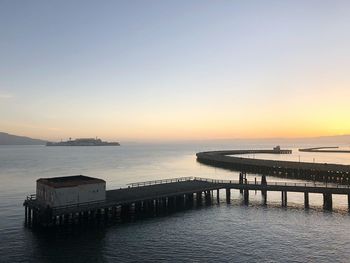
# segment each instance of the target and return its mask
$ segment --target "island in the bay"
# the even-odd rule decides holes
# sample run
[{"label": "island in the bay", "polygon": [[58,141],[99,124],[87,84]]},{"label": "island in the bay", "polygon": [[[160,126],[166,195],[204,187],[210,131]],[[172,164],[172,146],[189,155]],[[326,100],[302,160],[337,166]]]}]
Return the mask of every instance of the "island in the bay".
[{"label": "island in the bay", "polygon": [[97,138],[80,138],[73,140],[71,138],[67,141],[55,142],[48,142],[47,141],[46,146],[120,146],[120,143],[118,142],[107,142]]}]

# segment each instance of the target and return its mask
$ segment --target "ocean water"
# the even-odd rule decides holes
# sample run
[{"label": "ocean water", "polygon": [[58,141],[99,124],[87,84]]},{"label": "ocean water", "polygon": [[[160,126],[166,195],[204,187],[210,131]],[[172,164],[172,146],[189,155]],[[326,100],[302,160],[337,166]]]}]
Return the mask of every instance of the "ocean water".
[{"label": "ocean water", "polygon": [[[272,148],[274,145],[202,144],[126,144],[119,147],[56,147],[34,146],[0,146],[0,262],[242,262],[350,262],[350,216],[347,211],[347,198],[343,196],[333,196],[334,211],[328,212],[322,210],[322,196],[315,194],[310,195],[311,210],[303,210],[303,194],[288,193],[288,207],[282,209],[280,193],[268,193],[268,207],[262,206],[260,193],[250,192],[250,206],[244,206],[238,191],[232,191],[232,202],[228,205],[223,198],[220,203],[195,209],[179,211],[165,216],[151,217],[135,221],[81,229],[82,228],[60,229],[53,231],[35,231],[24,227],[24,214],[23,201],[27,195],[35,192],[35,181],[41,177],[45,177],[81,174],[102,178],[107,181],[107,189],[125,187],[128,183],[158,179],[188,176],[235,180],[239,173],[207,166],[196,162],[195,153],[199,151],[210,150],[252,148]],[[302,157],[330,162],[345,163],[350,159],[350,154],[310,153]],[[287,179],[268,176],[267,181],[292,181]],[[260,175],[250,174],[249,179],[253,180]],[[226,197],[223,191],[221,197]],[[250,158],[260,157],[256,155]]]}]

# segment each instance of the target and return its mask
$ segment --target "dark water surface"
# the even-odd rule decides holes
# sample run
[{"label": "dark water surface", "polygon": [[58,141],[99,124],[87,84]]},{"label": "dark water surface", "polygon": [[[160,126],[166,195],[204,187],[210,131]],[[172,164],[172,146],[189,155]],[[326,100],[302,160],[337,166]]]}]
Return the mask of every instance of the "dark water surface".
[{"label": "dark water surface", "polygon": [[[205,166],[196,162],[195,155],[196,151],[243,148],[238,145],[217,145],[203,146],[192,144],[154,145],[134,145],[116,147],[56,147],[34,146],[0,146],[0,262],[153,262],[157,261],[174,262],[350,262],[350,217],[347,211],[347,198],[343,196],[333,196],[335,211],[329,212],[322,211],[322,196],[315,194],[310,195],[311,210],[303,210],[303,194],[288,193],[288,208],[280,208],[280,193],[268,193],[268,207],[260,206],[260,193],[250,192],[250,206],[243,206],[238,191],[232,191],[232,203],[228,205],[223,200],[218,204],[191,210],[179,211],[166,216],[156,217],[105,226],[64,229],[43,232],[33,231],[23,226],[24,216],[23,201],[26,195],[35,192],[35,181],[40,177],[80,174],[99,177],[107,181],[107,189],[123,187],[128,183],[140,181],[186,176],[195,176],[225,179],[237,179],[238,173]],[[329,162],[340,162],[336,155],[311,153],[304,158],[314,158]],[[281,178],[267,177],[268,181],[291,181]],[[343,160],[350,160],[349,155],[342,155]],[[251,180],[259,175],[249,175]]]}]

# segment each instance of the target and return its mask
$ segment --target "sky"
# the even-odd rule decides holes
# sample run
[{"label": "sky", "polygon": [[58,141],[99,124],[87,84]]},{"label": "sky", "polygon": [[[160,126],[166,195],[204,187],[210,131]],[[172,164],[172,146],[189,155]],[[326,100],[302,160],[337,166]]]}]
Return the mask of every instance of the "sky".
[{"label": "sky", "polygon": [[105,139],[132,140],[166,140],[297,137],[350,134],[350,1],[313,1],[245,1],[204,1],[133,0],[123,1],[63,1],[38,1],[0,0],[0,131],[51,140],[81,137],[99,137]]}]

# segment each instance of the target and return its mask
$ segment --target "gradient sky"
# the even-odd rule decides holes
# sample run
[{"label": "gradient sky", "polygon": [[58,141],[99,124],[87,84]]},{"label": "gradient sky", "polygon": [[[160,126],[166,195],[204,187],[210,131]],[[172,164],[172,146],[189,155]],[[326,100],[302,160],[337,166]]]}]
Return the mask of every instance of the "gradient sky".
[{"label": "gradient sky", "polygon": [[350,132],[350,1],[259,1],[140,1],[32,1],[0,0],[0,131],[54,140],[79,137],[95,137],[123,140],[247,138],[279,137],[296,137],[345,134]]}]

